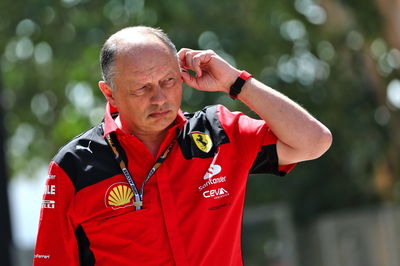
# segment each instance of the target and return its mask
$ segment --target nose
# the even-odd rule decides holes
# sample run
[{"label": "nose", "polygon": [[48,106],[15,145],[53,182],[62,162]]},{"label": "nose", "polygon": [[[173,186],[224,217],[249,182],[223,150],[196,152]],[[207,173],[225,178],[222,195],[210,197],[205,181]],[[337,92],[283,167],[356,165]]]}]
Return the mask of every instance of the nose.
[{"label": "nose", "polygon": [[154,104],[156,104],[160,105],[164,104],[167,98],[163,89],[160,85],[158,85],[153,87],[153,93],[151,98],[151,102]]}]

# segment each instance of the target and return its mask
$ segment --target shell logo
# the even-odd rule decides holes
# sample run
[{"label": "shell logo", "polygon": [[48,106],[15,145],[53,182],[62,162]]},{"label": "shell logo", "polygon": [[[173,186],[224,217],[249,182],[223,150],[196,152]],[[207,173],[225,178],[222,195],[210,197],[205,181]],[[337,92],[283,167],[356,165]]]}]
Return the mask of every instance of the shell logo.
[{"label": "shell logo", "polygon": [[131,189],[127,183],[123,182],[113,183],[108,189],[105,195],[105,204],[107,208],[111,207],[113,209],[125,208],[126,207],[133,206],[133,193]]}]

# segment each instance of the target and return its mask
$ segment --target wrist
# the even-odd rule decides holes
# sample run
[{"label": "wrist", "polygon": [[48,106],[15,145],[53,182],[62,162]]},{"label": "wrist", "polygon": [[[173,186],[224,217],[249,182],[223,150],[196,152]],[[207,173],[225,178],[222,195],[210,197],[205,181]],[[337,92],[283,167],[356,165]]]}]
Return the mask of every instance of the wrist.
[{"label": "wrist", "polygon": [[231,98],[235,100],[241,92],[242,89],[244,85],[249,78],[253,77],[251,74],[244,70],[240,72],[233,84],[230,86],[229,90],[229,94]]},{"label": "wrist", "polygon": [[223,90],[222,91],[226,92],[228,95],[230,91],[230,88],[237,78],[241,73],[242,71],[232,67],[232,69],[226,72],[227,77],[225,81],[224,81],[225,83],[223,87],[222,85]]}]

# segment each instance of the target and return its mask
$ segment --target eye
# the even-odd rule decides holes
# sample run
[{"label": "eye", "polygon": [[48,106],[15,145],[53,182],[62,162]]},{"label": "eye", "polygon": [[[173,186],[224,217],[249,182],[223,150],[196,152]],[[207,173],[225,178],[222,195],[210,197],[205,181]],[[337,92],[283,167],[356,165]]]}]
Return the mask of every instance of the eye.
[{"label": "eye", "polygon": [[170,87],[174,85],[175,85],[175,78],[169,77],[171,78],[166,78],[163,82],[163,86]]},{"label": "eye", "polygon": [[131,92],[132,95],[136,95],[138,96],[142,95],[147,91],[148,85],[145,85],[145,86],[138,88],[133,89]]}]

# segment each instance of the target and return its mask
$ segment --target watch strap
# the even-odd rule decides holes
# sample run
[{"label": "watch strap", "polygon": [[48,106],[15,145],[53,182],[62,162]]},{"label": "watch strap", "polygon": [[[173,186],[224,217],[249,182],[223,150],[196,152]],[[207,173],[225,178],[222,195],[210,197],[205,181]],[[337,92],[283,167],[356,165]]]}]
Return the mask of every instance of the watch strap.
[{"label": "watch strap", "polygon": [[238,78],[235,81],[232,85],[231,85],[229,94],[232,99],[237,99],[237,98],[241,91],[243,86],[245,83],[245,81],[251,77],[253,77],[251,74],[246,71],[242,71]]}]

